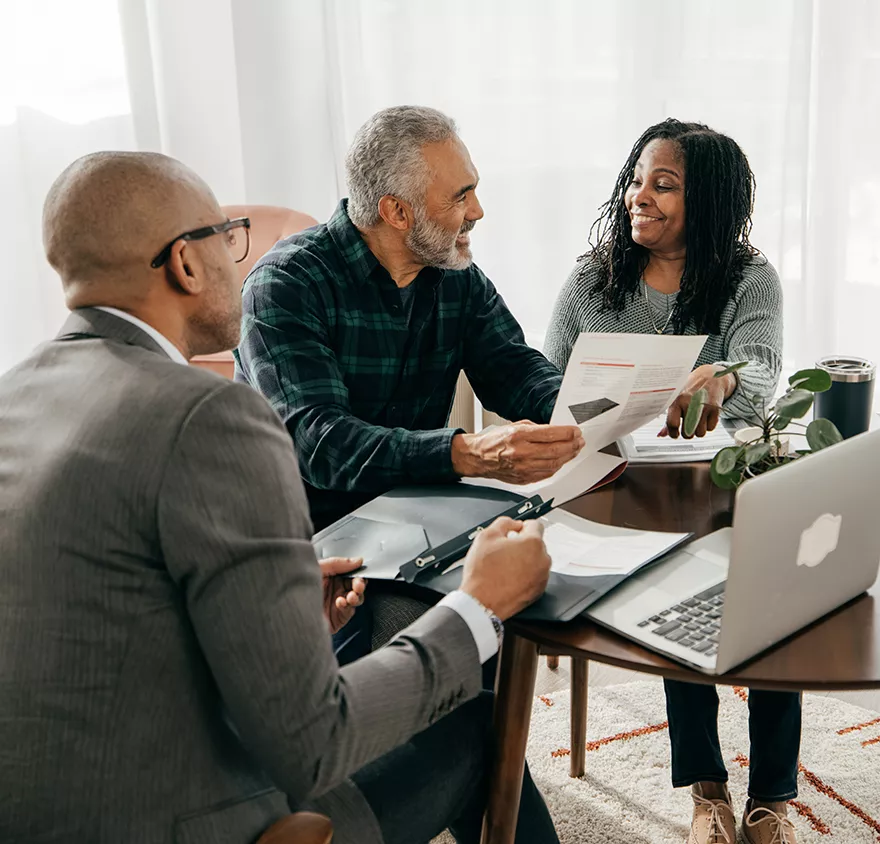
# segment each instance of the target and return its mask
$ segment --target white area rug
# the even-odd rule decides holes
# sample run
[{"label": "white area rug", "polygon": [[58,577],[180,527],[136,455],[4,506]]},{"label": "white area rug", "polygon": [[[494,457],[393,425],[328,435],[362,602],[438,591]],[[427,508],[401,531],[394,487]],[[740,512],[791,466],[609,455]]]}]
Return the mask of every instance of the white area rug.
[{"label": "white area rug", "polygon": [[[535,699],[528,751],[529,766],[550,807],[562,844],[683,844],[688,834],[692,806],[687,789],[671,789],[669,747],[662,685],[657,682],[639,682],[591,690],[589,697],[588,746],[585,778],[569,779],[569,691],[565,691]],[[880,715],[828,697],[806,695],[798,798],[790,812],[802,844],[842,842],[853,844],[880,842]],[[719,730],[737,818],[741,817],[747,790],[748,714],[745,690],[719,686],[720,705]],[[445,844],[453,840],[448,837],[437,840]]]}]

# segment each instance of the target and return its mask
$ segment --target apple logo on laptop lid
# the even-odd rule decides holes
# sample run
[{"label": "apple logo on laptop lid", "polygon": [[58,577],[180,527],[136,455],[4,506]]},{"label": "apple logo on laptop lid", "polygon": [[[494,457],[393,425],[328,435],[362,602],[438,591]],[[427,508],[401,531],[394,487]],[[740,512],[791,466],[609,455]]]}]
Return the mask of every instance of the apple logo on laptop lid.
[{"label": "apple logo on laptop lid", "polygon": [[797,566],[816,567],[833,551],[837,548],[842,520],[842,515],[834,516],[828,512],[819,516],[810,527],[804,530],[800,539],[797,558]]}]

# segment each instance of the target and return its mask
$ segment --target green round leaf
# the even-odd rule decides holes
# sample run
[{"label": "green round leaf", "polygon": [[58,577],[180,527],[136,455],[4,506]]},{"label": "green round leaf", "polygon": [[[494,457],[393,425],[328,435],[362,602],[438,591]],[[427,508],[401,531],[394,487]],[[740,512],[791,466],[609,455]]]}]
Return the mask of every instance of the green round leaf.
[{"label": "green round leaf", "polygon": [[747,466],[752,466],[770,456],[773,447],[771,443],[761,442],[748,447],[745,452],[745,462]]},{"label": "green round leaf", "polygon": [[714,468],[715,467],[710,467],[710,476],[713,483],[722,490],[733,490],[737,488],[741,482],[742,476],[738,474],[731,476],[718,475]]},{"label": "green round leaf", "polygon": [[783,416],[777,416],[777,417],[773,424],[773,430],[780,432],[785,430],[791,423],[791,419]]},{"label": "green round leaf", "polygon": [[789,391],[778,400],[775,405],[775,410],[778,415],[788,419],[796,419],[801,418],[809,411],[812,406],[813,400],[813,393],[805,389],[796,388]]},{"label": "green round leaf", "polygon": [[[714,484],[723,490],[734,490],[742,480],[742,474],[738,468],[737,457],[742,450],[734,447],[728,447],[720,451],[713,460],[710,466],[710,477]],[[727,471],[719,471],[719,462],[720,468]]]},{"label": "green round leaf", "polygon": [[827,391],[831,387],[832,381],[829,373],[820,369],[805,369],[797,372],[789,378],[789,383],[791,387],[804,389],[814,393]]},{"label": "green round leaf", "polygon": [[729,475],[736,471],[737,462],[742,453],[742,448],[732,446],[721,449],[713,460],[712,465],[720,475]]},{"label": "green round leaf", "polygon": [[806,439],[812,451],[815,452],[842,441],[842,436],[839,431],[833,423],[826,419],[821,418],[813,420],[807,427],[806,432]]},{"label": "green round leaf", "polygon": [[700,389],[692,395],[685,417],[683,427],[684,432],[687,437],[693,436],[699,423],[708,395],[707,389]]}]

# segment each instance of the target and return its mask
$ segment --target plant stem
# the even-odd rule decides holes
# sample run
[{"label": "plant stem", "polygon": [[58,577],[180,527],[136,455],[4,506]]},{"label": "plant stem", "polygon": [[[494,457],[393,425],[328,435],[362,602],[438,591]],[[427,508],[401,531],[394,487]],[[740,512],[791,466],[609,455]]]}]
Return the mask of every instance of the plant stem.
[{"label": "plant stem", "polygon": [[762,425],[766,420],[766,411],[759,411],[752,399],[744,390],[743,393],[754,413],[756,418],[762,422]]}]

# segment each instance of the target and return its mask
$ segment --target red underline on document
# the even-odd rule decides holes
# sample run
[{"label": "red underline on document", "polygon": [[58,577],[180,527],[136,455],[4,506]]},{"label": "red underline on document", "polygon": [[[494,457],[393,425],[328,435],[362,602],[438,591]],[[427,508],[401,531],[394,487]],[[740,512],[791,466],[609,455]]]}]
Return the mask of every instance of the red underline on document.
[{"label": "red underline on document", "polygon": [[579,365],[590,366],[625,368],[635,368],[635,364],[629,363],[614,363],[594,361],[581,361]]},{"label": "red underline on document", "polygon": [[669,392],[673,392],[675,388],[662,388],[660,389],[637,391],[631,392],[630,395],[641,395],[659,393]]}]

